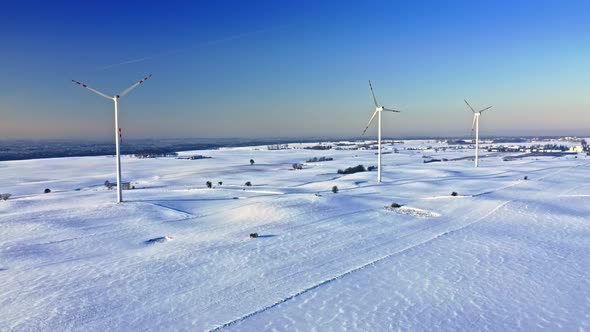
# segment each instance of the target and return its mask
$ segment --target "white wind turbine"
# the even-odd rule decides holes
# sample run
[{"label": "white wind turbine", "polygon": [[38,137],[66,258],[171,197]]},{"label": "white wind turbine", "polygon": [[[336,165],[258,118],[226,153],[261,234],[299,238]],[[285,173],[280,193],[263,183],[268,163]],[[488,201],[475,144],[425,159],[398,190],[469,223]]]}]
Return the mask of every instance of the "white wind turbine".
[{"label": "white wind turbine", "polygon": [[474,115],[471,133],[473,133],[473,130],[475,126],[476,134],[476,138],[475,157],[475,167],[478,167],[478,163],[479,141],[479,120],[481,113],[491,108],[493,106],[490,106],[479,111],[475,111],[468,102],[464,99],[464,101],[469,108],[470,108]]},{"label": "white wind turbine", "polygon": [[401,111],[384,108],[383,106],[379,106],[375,96],[372,88],[371,81],[369,81],[370,90],[376,107],[375,111],[369,121],[367,125],[362,134],[363,135],[365,134],[375,116],[378,115],[378,177],[377,175],[379,184],[381,181],[382,168],[381,143],[382,121],[381,122],[382,115],[381,115],[383,111],[394,112],[399,112]]},{"label": "white wind turbine", "polygon": [[120,131],[118,123],[118,99],[124,96],[151,77],[151,74],[141,80],[135,83],[131,86],[123,91],[119,94],[114,96],[110,96],[106,94],[92,88],[80,82],[73,80],[71,81],[95,93],[108,99],[113,100],[114,104],[115,116],[115,131],[116,153],[116,160],[117,182],[117,202],[120,203],[123,201],[122,195],[121,176],[120,148]]}]

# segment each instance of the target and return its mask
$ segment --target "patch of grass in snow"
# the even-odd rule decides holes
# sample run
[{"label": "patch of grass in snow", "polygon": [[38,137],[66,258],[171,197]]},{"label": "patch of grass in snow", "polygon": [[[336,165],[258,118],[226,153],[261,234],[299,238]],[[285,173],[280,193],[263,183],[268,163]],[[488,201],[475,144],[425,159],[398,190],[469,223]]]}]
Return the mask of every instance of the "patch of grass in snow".
[{"label": "patch of grass in snow", "polygon": [[441,214],[431,211],[410,207],[400,205],[394,202],[391,206],[386,206],[385,209],[399,214],[405,215],[422,218],[427,218],[440,217]]}]

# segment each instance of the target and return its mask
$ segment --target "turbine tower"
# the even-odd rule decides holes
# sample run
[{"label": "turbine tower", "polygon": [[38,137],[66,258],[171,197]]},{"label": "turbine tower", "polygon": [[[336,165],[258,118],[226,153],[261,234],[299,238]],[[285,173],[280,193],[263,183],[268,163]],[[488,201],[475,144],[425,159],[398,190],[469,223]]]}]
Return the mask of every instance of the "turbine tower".
[{"label": "turbine tower", "polygon": [[475,129],[476,133],[476,137],[475,158],[475,167],[478,167],[478,163],[479,141],[479,119],[482,113],[487,110],[491,108],[493,106],[490,106],[479,111],[475,111],[469,103],[464,99],[464,101],[474,114],[472,127],[471,131],[471,135],[473,132],[474,127]]},{"label": "turbine tower", "polygon": [[369,121],[362,134],[363,135],[365,134],[375,116],[378,115],[378,173],[377,177],[378,179],[378,183],[381,183],[382,166],[381,145],[382,121],[382,111],[395,112],[401,112],[397,110],[388,109],[384,107],[379,105],[374,94],[370,79],[369,84],[372,96],[376,109]]},{"label": "turbine tower", "polygon": [[115,131],[116,153],[117,191],[117,202],[120,203],[123,201],[122,195],[121,174],[120,149],[120,129],[118,123],[118,99],[128,94],[128,93],[151,77],[151,74],[141,80],[135,83],[128,88],[124,90],[119,94],[114,96],[110,96],[104,93],[94,89],[80,82],[73,80],[71,81],[99,95],[108,99],[113,100],[114,104],[115,122]]}]

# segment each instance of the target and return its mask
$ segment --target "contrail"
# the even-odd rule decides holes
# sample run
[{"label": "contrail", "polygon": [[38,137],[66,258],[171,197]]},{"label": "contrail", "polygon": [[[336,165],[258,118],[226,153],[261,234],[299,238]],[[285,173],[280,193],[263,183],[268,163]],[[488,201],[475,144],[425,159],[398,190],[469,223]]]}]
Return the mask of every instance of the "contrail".
[{"label": "contrail", "polygon": [[107,65],[101,68],[102,70],[120,66],[144,61],[162,57],[171,55],[187,51],[201,47],[204,47],[222,43],[252,35],[274,30],[286,27],[288,25],[284,25],[275,27],[252,31],[238,34],[215,40],[207,41],[191,46],[183,48],[176,49],[139,58],[124,61],[113,64]]}]

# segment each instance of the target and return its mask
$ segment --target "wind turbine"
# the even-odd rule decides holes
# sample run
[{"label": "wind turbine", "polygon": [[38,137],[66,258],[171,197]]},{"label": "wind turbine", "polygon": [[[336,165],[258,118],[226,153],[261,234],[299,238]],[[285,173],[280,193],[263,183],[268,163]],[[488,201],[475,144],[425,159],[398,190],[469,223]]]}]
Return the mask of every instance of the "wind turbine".
[{"label": "wind turbine", "polygon": [[71,81],[99,95],[108,99],[113,100],[114,104],[115,120],[115,131],[116,153],[116,160],[117,182],[117,202],[120,203],[123,201],[122,195],[121,174],[120,149],[120,131],[118,123],[118,99],[128,94],[128,93],[151,77],[151,74],[141,80],[135,83],[117,95],[113,96],[110,96],[104,93],[94,89],[80,82],[73,80]]},{"label": "wind turbine", "polygon": [[378,177],[378,182],[381,182],[382,158],[381,153],[381,143],[382,121],[382,115],[381,117],[383,111],[394,112],[401,112],[397,110],[388,109],[382,106],[379,106],[373,91],[370,79],[369,84],[373,100],[376,108],[374,112],[362,134],[363,135],[365,134],[375,116],[378,115]]},{"label": "wind turbine", "polygon": [[487,107],[479,111],[475,111],[469,103],[464,99],[464,101],[469,108],[470,108],[474,115],[471,133],[472,135],[473,131],[473,130],[475,126],[476,134],[476,138],[475,157],[475,167],[478,167],[478,163],[479,141],[479,120],[481,113],[491,108],[492,106]]}]

